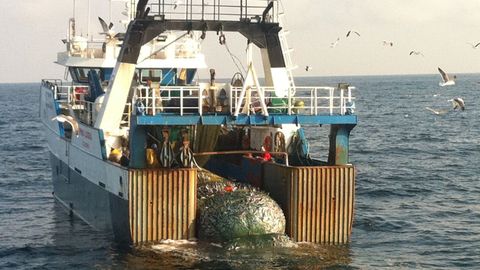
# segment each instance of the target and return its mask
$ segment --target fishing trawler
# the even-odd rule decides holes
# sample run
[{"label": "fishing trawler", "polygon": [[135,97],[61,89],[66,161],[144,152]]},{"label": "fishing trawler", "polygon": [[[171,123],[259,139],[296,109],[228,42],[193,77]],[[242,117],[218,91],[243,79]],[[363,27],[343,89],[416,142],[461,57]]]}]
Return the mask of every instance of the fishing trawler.
[{"label": "fishing trawler", "polygon": [[[268,193],[278,204],[285,214],[287,235],[296,242],[345,243],[350,240],[353,218],[355,182],[355,167],[349,163],[349,134],[357,123],[351,86],[344,84],[334,86],[296,87],[292,73],[292,63],[284,29],[281,20],[283,13],[280,1],[238,0],[211,1],[189,0],[182,4],[168,0],[160,0],[150,3],[146,0],[126,1],[130,9],[128,27],[125,33],[114,33],[112,25],[100,19],[104,38],[97,40],[76,35],[75,20],[71,18],[65,51],[58,54],[57,63],[65,67],[71,80],[42,80],[40,95],[40,117],[45,127],[50,155],[55,200],[96,229],[113,232],[117,241],[138,244],[168,239],[195,239],[197,232],[197,188],[199,170],[206,169],[225,178],[250,184]],[[221,45],[225,45],[228,33],[240,33],[248,42],[246,72],[235,74],[230,82],[218,82],[214,69],[208,69],[200,44],[209,32],[215,32]],[[329,127],[329,136],[326,140],[329,145],[328,160],[320,161],[310,157],[304,126]],[[261,86],[254,64],[253,49],[260,50],[265,82]],[[208,70],[210,75],[205,81],[196,80],[201,70]]]}]

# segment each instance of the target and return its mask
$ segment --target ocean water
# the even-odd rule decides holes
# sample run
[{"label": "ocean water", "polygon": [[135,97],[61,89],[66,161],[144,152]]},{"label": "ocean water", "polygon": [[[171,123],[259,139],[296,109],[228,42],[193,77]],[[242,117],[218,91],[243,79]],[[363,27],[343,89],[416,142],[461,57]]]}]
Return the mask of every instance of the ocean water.
[{"label": "ocean water", "polygon": [[[319,85],[348,82],[356,86],[356,110],[360,121],[351,134],[350,161],[357,166],[358,173],[357,180],[355,217],[351,244],[335,246],[302,244],[297,248],[274,248],[232,251],[213,246],[201,246],[194,243],[179,243],[159,246],[156,250],[148,248],[126,250],[119,247],[111,240],[111,236],[94,230],[80,220],[69,216],[53,199],[47,144],[38,117],[39,84],[0,84],[0,269],[175,269],[314,269],[318,268],[351,269],[419,269],[476,269],[480,263],[480,168],[480,74],[459,75],[457,86],[445,88],[438,87],[439,75],[299,78],[296,84]],[[307,127],[312,157],[326,157],[325,139],[326,128]],[[451,108],[448,99],[461,96],[467,105],[464,112],[450,112],[444,115],[435,115],[424,108]]]}]

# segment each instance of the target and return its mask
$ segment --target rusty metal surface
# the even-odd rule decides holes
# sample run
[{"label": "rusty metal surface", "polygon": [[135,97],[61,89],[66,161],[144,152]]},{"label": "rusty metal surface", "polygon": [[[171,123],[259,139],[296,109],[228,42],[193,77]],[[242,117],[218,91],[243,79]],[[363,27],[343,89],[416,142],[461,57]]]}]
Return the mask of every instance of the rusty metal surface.
[{"label": "rusty metal surface", "polygon": [[287,221],[287,233],[294,240],[298,242],[308,242],[334,244],[341,243],[349,243],[353,224],[355,179],[355,168],[351,166],[307,167],[288,167],[275,164],[266,164],[264,174],[264,188],[280,205],[285,213]]},{"label": "rusty metal surface", "polygon": [[174,240],[183,239],[190,239],[195,237],[195,227],[197,196],[197,169],[148,169],[144,170],[129,170],[129,209],[130,229],[133,243],[136,244],[158,241],[164,239],[170,239]]}]

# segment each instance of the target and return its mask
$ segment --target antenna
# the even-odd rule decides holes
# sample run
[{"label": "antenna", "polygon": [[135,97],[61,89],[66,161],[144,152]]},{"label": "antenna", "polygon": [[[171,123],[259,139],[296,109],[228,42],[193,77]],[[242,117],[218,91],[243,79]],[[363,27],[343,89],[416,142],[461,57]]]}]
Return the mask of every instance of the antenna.
[{"label": "antenna", "polygon": [[109,21],[112,22],[112,0],[109,0]]},{"label": "antenna", "polygon": [[75,17],[76,5],[76,0],[73,0],[73,18],[75,21]]},{"label": "antenna", "polygon": [[[91,9],[91,0],[88,0],[88,13],[87,17],[88,15],[87,22],[87,37],[89,37],[90,33],[90,25]],[[93,34],[92,37],[93,39]]]},{"label": "antenna", "polygon": [[67,36],[68,34],[68,41],[71,41],[76,35],[76,28],[75,24],[76,16],[75,12],[76,10],[76,0],[73,0],[73,16],[69,21],[69,26]]}]

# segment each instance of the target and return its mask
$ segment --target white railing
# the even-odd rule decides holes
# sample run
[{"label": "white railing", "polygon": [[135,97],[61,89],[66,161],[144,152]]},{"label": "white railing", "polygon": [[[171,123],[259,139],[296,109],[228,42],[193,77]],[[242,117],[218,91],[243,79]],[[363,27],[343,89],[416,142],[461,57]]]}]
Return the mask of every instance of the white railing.
[{"label": "white railing", "polygon": [[[287,97],[281,98],[275,96],[275,89],[271,86],[262,88],[265,94],[267,108],[269,112],[286,114],[290,115],[294,114],[311,115],[329,114],[330,115],[336,114],[343,115],[353,113],[354,107],[354,98],[352,94],[353,87],[342,88],[328,87],[295,87],[289,89]],[[241,88],[232,88],[231,103],[233,104],[231,113],[234,113],[237,107],[245,108],[245,102],[239,105]],[[252,94],[250,104],[248,107],[251,113],[257,112],[261,111],[261,107],[260,100],[254,88],[250,90]]]},{"label": "white railing", "polygon": [[[234,114],[238,106],[243,114],[257,114],[261,113],[261,101],[255,88],[251,88],[247,92],[247,97],[244,98],[242,104],[240,104],[240,94],[243,88],[229,87],[224,87],[225,95],[221,95],[218,87],[214,90],[197,86],[163,86],[156,89],[145,87],[136,88],[134,99],[134,113],[144,115],[169,114],[183,115],[188,114],[202,115],[213,114]],[[299,87],[291,88],[287,97],[276,97],[274,88],[270,87],[262,87],[265,94],[265,102],[267,109],[270,114],[307,115],[339,115],[352,114],[355,108],[354,101],[355,99],[352,94],[353,87],[342,88],[328,87]]]},{"label": "white railing", "polygon": [[181,115],[189,113],[197,113],[201,115],[203,114],[204,101],[207,97],[203,97],[201,88],[197,86],[169,86],[160,88],[138,87],[135,90],[134,100],[132,100],[135,110],[134,110],[136,114],[154,115],[161,113],[173,113]]},{"label": "white railing", "polygon": [[[89,125],[93,125],[97,114],[99,111],[101,104],[97,104],[86,100],[85,99],[89,92],[89,88],[88,85],[65,85],[69,82],[65,82],[55,79],[51,79],[47,80],[42,80],[42,86],[51,89],[54,94],[54,99],[66,108],[70,106],[74,112],[76,117],[83,123]],[[131,103],[127,103],[122,117],[121,126],[130,126],[130,119],[132,108]]]},{"label": "white railing", "polygon": [[[262,114],[261,103],[257,89],[253,87],[246,91],[246,96],[240,105],[240,94],[243,88],[219,84],[217,88],[210,89],[205,83],[198,86],[162,86],[155,88],[140,86],[135,88],[132,104],[127,103],[122,124],[129,125],[131,112],[137,115],[155,115],[159,114],[188,115],[210,115],[214,114],[233,115],[239,106],[241,114]],[[286,97],[276,97],[274,87],[260,87],[264,94],[266,107],[269,114],[300,115],[346,115],[354,113],[355,105],[355,97],[351,94],[355,87],[293,87],[288,90]],[[85,85],[65,85],[59,80],[43,80],[42,85],[51,89],[54,93],[54,98],[62,104],[70,105],[82,122],[92,124],[100,105],[84,100],[90,89]]]},{"label": "white railing", "polygon": [[67,50],[66,52],[70,56],[74,56],[86,58],[105,58],[105,53],[104,48],[106,40],[103,39],[89,40],[86,38],[81,37],[83,40],[71,40],[66,43]]},{"label": "white railing", "polygon": [[51,89],[54,95],[54,99],[62,103],[66,102],[70,104],[75,97],[73,94],[77,92],[77,96],[82,95],[81,92],[88,93],[89,89],[88,85],[72,85],[71,82],[65,82],[59,79],[43,79],[41,83],[43,87]]},{"label": "white railing", "polygon": [[[83,100],[84,101],[75,101],[72,108],[77,117],[81,122],[91,126],[93,125],[98,114],[100,112],[101,104],[87,101]],[[129,127],[130,125],[131,107],[132,109],[131,103],[126,103],[125,108],[120,125],[125,127]]]}]

